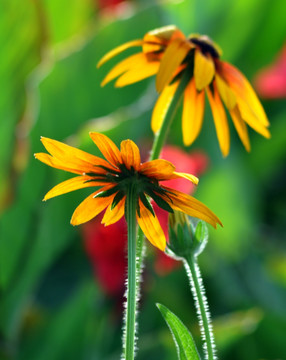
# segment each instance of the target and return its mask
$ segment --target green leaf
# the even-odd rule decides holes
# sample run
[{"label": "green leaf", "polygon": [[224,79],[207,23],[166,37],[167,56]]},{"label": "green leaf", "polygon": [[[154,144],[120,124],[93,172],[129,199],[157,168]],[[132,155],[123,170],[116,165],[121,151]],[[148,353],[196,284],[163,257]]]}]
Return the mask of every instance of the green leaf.
[{"label": "green leaf", "polygon": [[177,316],[168,309],[168,308],[161,304],[156,304],[161,313],[165,320],[172,334],[175,343],[177,348],[178,356],[178,360],[199,360],[200,358],[195,343],[191,334],[185,326]]}]

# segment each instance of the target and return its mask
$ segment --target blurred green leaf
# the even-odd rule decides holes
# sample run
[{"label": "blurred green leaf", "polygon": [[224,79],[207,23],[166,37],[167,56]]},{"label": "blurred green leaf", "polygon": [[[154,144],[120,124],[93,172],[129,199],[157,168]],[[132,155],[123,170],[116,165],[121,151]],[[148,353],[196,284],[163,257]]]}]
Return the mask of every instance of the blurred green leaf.
[{"label": "blurred green leaf", "polygon": [[244,337],[254,332],[257,328],[259,324],[262,320],[264,315],[262,310],[257,308],[253,308],[246,311],[235,312],[215,318],[214,322],[215,336],[218,348],[223,352],[235,342]]},{"label": "blurred green leaf", "polygon": [[64,41],[70,38],[75,35],[78,35],[81,31],[86,29],[89,23],[92,19],[93,12],[95,7],[94,1],[90,0],[72,0],[74,1],[64,0],[59,1],[55,0],[45,0],[43,3],[44,16],[46,17],[47,24],[49,31],[50,43],[55,44]]},{"label": "blurred green leaf", "polygon": [[177,349],[178,357],[179,360],[199,360],[200,358],[195,344],[191,334],[185,326],[178,317],[171,312],[168,308],[161,304],[156,304],[161,313],[165,320],[170,330]]},{"label": "blurred green leaf", "polygon": [[0,100],[0,141],[1,145],[0,158],[0,212],[2,211],[3,203],[8,202],[10,193],[10,182],[8,178],[11,168],[11,160],[13,156],[16,139],[16,134],[15,127],[24,114],[26,103],[26,96],[25,81],[28,74],[40,62],[40,55],[41,39],[42,33],[37,20],[38,8],[33,2],[16,2],[7,0],[0,3],[0,46],[1,50],[0,69],[0,81],[2,90]]},{"label": "blurred green leaf", "polygon": [[[134,114],[140,117],[137,120],[144,129],[149,128],[149,120],[136,103],[145,91],[148,85],[148,81],[121,89],[114,89],[112,85],[100,89],[100,82],[108,70],[104,69],[96,70],[96,64],[100,57],[115,46],[130,39],[140,37],[159,21],[160,8],[155,5],[124,20],[115,21],[98,31],[81,50],[71,54],[65,58],[59,59],[45,76],[40,71],[33,80],[38,85],[40,104],[40,109],[38,117],[30,134],[30,148],[29,161],[25,172],[18,182],[16,202],[8,209],[0,220],[0,249],[1,263],[0,282],[6,292],[2,299],[1,314],[1,325],[4,332],[13,335],[19,323],[26,297],[37,283],[45,271],[55,259],[70,243],[74,239],[72,235],[75,231],[69,223],[72,211],[83,198],[82,194],[70,194],[54,203],[44,204],[41,201],[45,193],[53,186],[57,184],[57,179],[63,179],[57,170],[50,169],[36,161],[32,154],[43,150],[40,140],[41,135],[59,140],[63,140],[82,130],[83,126],[88,120],[105,116],[122,107],[132,105],[135,101]],[[110,131],[121,140],[126,137],[129,131],[128,122],[122,122],[123,128],[119,130]],[[132,126],[134,133],[138,131],[138,126],[135,118]],[[71,137],[68,142],[72,145],[76,145]],[[134,29],[131,34],[130,29]]]},{"label": "blurred green leaf", "polygon": [[223,224],[223,228],[219,227],[215,230],[209,227],[209,245],[214,246],[230,261],[237,259],[243,258],[250,245],[248,238],[254,230],[253,227],[257,218],[259,217],[259,206],[257,193],[258,189],[254,184],[253,180],[247,172],[244,164],[241,158],[231,155],[222,163],[218,164],[207,174],[201,178],[199,186],[197,190],[196,197],[207,205],[219,218]]},{"label": "blurred green leaf", "polygon": [[47,320],[42,328],[37,328],[37,332],[30,339],[26,345],[24,351],[19,352],[17,359],[22,360],[28,359],[35,360],[49,360],[51,359],[58,360],[66,358],[73,359],[80,358],[82,351],[82,345],[88,329],[89,318],[92,312],[92,307],[95,297],[95,289],[93,284],[85,284],[76,291],[72,297],[64,306],[54,313],[46,314]]}]

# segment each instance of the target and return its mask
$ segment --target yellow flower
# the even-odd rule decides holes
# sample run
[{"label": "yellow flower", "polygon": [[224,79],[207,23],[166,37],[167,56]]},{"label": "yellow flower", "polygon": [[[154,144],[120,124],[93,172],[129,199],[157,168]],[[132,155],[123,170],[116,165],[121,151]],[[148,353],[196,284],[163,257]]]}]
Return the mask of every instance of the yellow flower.
[{"label": "yellow flower", "polygon": [[112,68],[103,81],[102,86],[116,78],[115,87],[121,87],[136,82],[156,74],[156,87],[160,95],[153,111],[151,125],[154,133],[160,129],[168,108],[182,78],[186,71],[189,81],[184,91],[183,102],[182,127],[184,145],[191,145],[199,134],[202,127],[205,103],[205,92],[210,103],[219,144],[223,155],[228,155],[230,144],[229,126],[224,106],[228,109],[237,132],[246,150],[250,152],[250,143],[246,124],[268,139],[270,134],[267,128],[269,124],[267,117],[261,104],[249,82],[239,70],[229,63],[220,60],[221,51],[215,43],[206,36],[194,35],[187,37],[173,25],[148,32],[142,40],[131,41],[116,48],[104,56],[98,63],[98,67],[118,54],[131,47],[142,46],[142,51],[125,59]]},{"label": "yellow flower", "polygon": [[194,175],[176,172],[174,165],[167,161],[160,159],[141,163],[139,149],[133,141],[129,140],[122,141],[120,149],[105,135],[93,132],[89,135],[101,152],[106,160],[54,140],[42,137],[41,141],[49,153],[36,153],[35,158],[50,166],[79,175],[57,185],[45,195],[44,200],[78,189],[90,187],[101,187],[90,195],[77,207],[72,216],[71,225],[78,225],[90,220],[106,209],[102,222],[106,226],[115,223],[123,217],[125,210],[125,204],[128,187],[131,185],[136,187],[136,200],[137,204],[136,215],[138,223],[148,240],[159,249],[164,250],[166,245],[166,239],[149,199],[151,199],[162,208],[167,211],[179,210],[191,216],[200,218],[215,227],[218,222],[221,226],[220,220],[203,204],[194,198],[178,191],[163,186],[158,182],[179,178],[184,178],[197,184],[198,180]]}]

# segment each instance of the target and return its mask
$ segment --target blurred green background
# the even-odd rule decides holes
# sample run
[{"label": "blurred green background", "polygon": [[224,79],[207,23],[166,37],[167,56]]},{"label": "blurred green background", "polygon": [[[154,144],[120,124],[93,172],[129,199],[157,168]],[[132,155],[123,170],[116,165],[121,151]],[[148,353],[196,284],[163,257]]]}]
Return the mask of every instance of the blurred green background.
[{"label": "blurred green background", "polygon": [[[73,210],[84,197],[84,190],[42,203],[43,196],[49,189],[67,176],[34,160],[33,153],[43,151],[39,136],[50,137],[95,153],[96,149],[88,137],[88,131],[103,131],[117,143],[128,137],[142,144],[151,144],[150,115],[157,96],[154,87],[154,78],[120,89],[114,89],[112,83],[100,89],[100,83],[107,71],[118,59],[97,71],[96,64],[102,55],[117,45],[143,36],[148,30],[175,23],[185,34],[196,33],[207,34],[223,48],[223,59],[232,62],[251,80],[257,71],[273,61],[286,40],[286,2],[282,0],[241,0],[131,1],[106,9],[107,2],[93,0],[1,0],[0,5],[0,80],[1,86],[0,109],[0,207],[1,211],[0,230],[0,359],[42,360],[59,359],[119,359],[121,350],[121,315],[116,305],[119,300],[105,295],[93,274],[91,265],[85,252],[80,229],[72,227],[69,223]],[[220,153],[210,112],[207,106],[203,130],[191,149],[203,149],[210,158],[209,170],[201,178],[196,197],[207,204],[222,220],[224,228],[211,232],[208,246],[199,259],[214,323],[219,358],[227,360],[286,359],[286,220],[286,193],[285,188],[286,160],[286,99],[262,101],[271,123],[271,139],[267,140],[250,130],[252,152],[246,153],[233,130],[230,155],[224,160]],[[185,273],[182,266],[163,278],[156,273],[150,248],[146,261],[139,325],[138,359],[176,360],[176,351],[169,332],[154,303],[161,302],[177,314],[192,332],[198,345],[201,345],[195,312]],[[179,115],[167,141],[182,147]]]}]

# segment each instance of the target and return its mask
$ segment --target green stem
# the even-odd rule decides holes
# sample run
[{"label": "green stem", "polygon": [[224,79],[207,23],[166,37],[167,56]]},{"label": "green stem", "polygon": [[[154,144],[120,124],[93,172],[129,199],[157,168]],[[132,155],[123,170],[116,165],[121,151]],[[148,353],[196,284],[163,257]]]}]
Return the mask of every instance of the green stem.
[{"label": "green stem", "polygon": [[173,98],[167,111],[161,127],[155,136],[155,137],[149,160],[153,160],[159,158],[162,149],[164,145],[167,134],[170,126],[175,116],[176,112],[181,100],[182,96],[187,85],[190,80],[190,76],[189,71],[185,70],[183,73]]},{"label": "green stem", "polygon": [[[170,126],[174,118],[182,97],[185,89],[190,79],[190,75],[188,71],[184,71],[178,87],[176,91],[168,109],[162,125],[155,137],[152,148],[151,153],[149,160],[154,160],[158,158],[164,145],[165,140]],[[137,235],[137,239],[136,254],[137,258],[136,269],[136,298],[139,298],[140,285],[140,281],[143,263],[143,259],[145,250],[145,246],[144,235],[141,229],[138,227]],[[129,260],[129,253],[128,255],[128,262]]]},{"label": "green stem", "polygon": [[211,360],[217,359],[215,352],[215,347],[213,331],[211,322],[210,315],[208,308],[207,298],[206,298],[202,280],[199,267],[195,256],[191,255],[185,258],[185,265],[190,281],[191,289],[195,302],[197,313],[199,318],[199,322],[201,327],[202,338],[204,342],[204,347],[206,359]]},{"label": "green stem", "polygon": [[127,296],[126,317],[124,337],[125,344],[124,345],[124,360],[133,360],[134,358],[135,337],[136,305],[137,282],[136,269],[136,188],[131,185],[128,190],[126,202],[126,218],[128,230],[128,273]]}]

